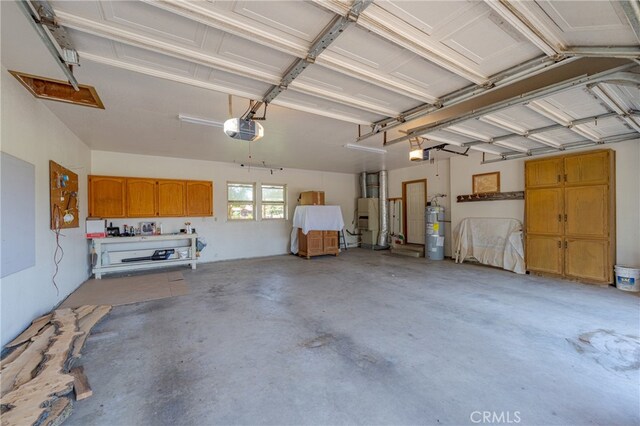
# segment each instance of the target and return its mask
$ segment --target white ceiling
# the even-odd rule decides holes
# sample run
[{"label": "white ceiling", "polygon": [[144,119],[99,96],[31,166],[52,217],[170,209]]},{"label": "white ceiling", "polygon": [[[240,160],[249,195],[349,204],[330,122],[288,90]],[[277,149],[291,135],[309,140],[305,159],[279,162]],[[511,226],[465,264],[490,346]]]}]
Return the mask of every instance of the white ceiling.
[{"label": "white ceiling", "polygon": [[[560,1],[375,1],[268,106],[264,138],[252,144],[228,139],[220,128],[181,123],[176,117],[182,113],[222,122],[228,117],[227,94],[234,95],[234,116],[242,115],[251,99],[259,100],[280,80],[295,61],[306,56],[312,43],[337,16],[347,14],[352,1],[185,1],[51,1],[60,24],[65,27],[82,61],[74,73],[80,83],[95,86],[106,107],[104,111],[47,101],[52,112],[93,149],[246,163],[250,147],[253,161],[282,167],[349,172],[409,166],[407,142],[388,146],[386,155],[349,150],[342,145],[355,142],[360,124],[362,133],[368,133],[373,122],[400,115],[409,109],[439,102],[447,95],[468,87],[484,88],[495,75],[537,58],[567,58],[587,51],[599,55],[638,48],[640,30],[632,25],[627,10],[617,1],[564,2]],[[625,119],[609,116],[595,122],[528,135],[528,130],[610,113],[616,109],[582,86],[521,105],[516,105],[422,135],[430,140],[425,145],[470,143],[472,149],[495,154],[522,152],[638,132],[640,119],[633,114]],[[2,64],[6,68],[57,78],[64,78],[15,4],[2,2]],[[599,85],[624,112],[640,110],[638,86],[607,84]],[[361,145],[383,147],[382,133],[359,142]],[[414,126],[410,121],[395,129],[411,130]]]}]

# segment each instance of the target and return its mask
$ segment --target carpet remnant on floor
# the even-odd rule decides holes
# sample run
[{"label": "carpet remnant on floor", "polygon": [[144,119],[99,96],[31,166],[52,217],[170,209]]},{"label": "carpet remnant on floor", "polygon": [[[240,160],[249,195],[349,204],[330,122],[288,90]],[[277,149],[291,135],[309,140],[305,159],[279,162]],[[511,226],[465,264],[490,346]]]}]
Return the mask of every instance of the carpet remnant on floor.
[{"label": "carpet remnant on floor", "polygon": [[106,304],[116,306],[180,296],[189,294],[189,288],[180,271],[161,273],[145,274],[114,278],[107,278],[98,280],[92,279],[85,282],[62,303],[61,308],[73,308],[83,305],[89,305]]}]

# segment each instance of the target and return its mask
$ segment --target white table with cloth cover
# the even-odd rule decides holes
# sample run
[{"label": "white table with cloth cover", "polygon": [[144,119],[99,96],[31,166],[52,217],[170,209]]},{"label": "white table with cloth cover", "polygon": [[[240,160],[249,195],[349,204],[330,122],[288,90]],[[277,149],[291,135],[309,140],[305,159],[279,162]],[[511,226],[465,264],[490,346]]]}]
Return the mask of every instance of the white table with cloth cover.
[{"label": "white table with cloth cover", "polygon": [[291,234],[291,251],[294,255],[298,253],[298,229],[301,229],[304,235],[313,230],[334,231],[341,231],[344,227],[344,222],[340,206],[334,206],[330,205],[322,206],[310,206],[297,206],[294,213],[293,222],[293,228]]}]

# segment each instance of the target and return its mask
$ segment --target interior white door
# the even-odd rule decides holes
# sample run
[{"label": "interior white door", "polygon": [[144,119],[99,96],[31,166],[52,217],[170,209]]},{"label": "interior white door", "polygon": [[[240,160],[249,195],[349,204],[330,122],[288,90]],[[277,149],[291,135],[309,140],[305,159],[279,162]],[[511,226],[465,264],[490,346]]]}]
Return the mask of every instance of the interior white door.
[{"label": "interior white door", "polygon": [[426,189],[425,182],[406,183],[406,202],[407,232],[406,239],[407,243],[416,244],[425,244],[425,223]]}]

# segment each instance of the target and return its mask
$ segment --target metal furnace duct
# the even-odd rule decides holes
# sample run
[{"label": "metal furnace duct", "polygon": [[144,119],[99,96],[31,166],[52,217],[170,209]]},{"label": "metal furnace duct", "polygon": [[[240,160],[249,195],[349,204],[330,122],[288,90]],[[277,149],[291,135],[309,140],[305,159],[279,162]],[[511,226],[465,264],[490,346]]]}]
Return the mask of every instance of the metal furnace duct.
[{"label": "metal furnace duct", "polygon": [[380,229],[378,239],[378,246],[388,248],[389,224],[388,195],[387,171],[383,170],[379,172],[379,213]]},{"label": "metal furnace duct", "polygon": [[363,171],[360,175],[360,190],[361,198],[367,198],[367,173]]}]

